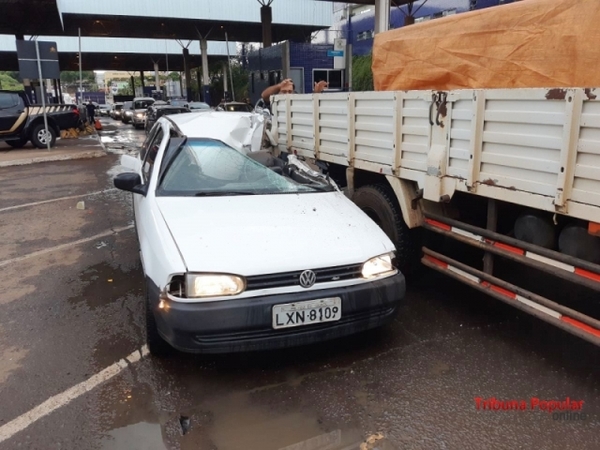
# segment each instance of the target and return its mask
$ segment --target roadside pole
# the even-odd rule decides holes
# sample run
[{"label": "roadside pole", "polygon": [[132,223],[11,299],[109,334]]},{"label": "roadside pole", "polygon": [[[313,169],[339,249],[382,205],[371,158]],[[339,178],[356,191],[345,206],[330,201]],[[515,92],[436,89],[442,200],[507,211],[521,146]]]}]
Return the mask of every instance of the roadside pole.
[{"label": "roadside pole", "polygon": [[79,49],[79,84],[80,98],[79,105],[82,106],[83,104],[83,99],[82,78],[82,63],[81,42],[81,30],[79,27],[78,31]]},{"label": "roadside pole", "polygon": [[46,137],[46,143],[48,151],[50,150],[50,134],[48,126],[47,114],[46,107],[46,89],[43,83],[43,77],[41,63],[39,48],[39,43],[37,39],[35,41],[37,60],[38,71],[40,87],[40,95],[42,99],[43,114]]},{"label": "roadside pole", "polygon": [[233,79],[233,75],[230,57],[229,48],[228,36],[227,32],[225,32],[226,44],[227,49],[227,53],[229,69],[231,84],[232,101],[235,101],[235,95]]}]

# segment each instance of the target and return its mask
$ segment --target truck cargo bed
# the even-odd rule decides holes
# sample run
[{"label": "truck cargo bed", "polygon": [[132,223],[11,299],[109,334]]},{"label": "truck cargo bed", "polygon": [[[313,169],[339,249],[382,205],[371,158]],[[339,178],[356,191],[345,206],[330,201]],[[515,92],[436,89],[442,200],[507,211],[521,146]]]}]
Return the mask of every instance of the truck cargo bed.
[{"label": "truck cargo bed", "polygon": [[276,96],[272,104],[273,132],[281,151],[292,152],[308,157],[413,181],[422,189],[425,199],[437,202],[450,200],[457,190],[600,223],[600,102],[597,98],[598,89],[539,89],[500,89],[439,91],[395,91]]}]

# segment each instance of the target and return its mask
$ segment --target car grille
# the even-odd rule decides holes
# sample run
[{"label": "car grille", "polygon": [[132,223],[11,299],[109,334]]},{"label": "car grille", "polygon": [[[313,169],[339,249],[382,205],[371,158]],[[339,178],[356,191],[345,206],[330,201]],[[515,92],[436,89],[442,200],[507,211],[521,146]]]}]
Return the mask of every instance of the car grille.
[{"label": "car grille", "polygon": [[[300,286],[299,280],[300,274],[304,271],[289,272],[263,275],[251,276],[246,278],[247,285],[246,290],[253,290],[282,287],[295,286]],[[313,269],[316,275],[316,284],[321,283],[359,278],[361,276],[362,264],[349,265],[325,268],[317,269]]]}]

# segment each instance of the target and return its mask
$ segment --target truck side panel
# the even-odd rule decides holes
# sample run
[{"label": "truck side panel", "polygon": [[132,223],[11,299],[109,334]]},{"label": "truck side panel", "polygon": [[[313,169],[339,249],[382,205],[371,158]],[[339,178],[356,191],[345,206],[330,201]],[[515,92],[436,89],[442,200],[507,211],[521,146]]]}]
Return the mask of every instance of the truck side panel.
[{"label": "truck side panel", "polygon": [[293,151],[300,155],[355,168],[414,181],[424,190],[424,198],[436,202],[450,200],[457,190],[600,223],[600,106],[595,89],[512,89],[508,90],[463,90],[440,93],[429,91],[403,91],[277,96],[274,102],[275,135],[281,151]]}]

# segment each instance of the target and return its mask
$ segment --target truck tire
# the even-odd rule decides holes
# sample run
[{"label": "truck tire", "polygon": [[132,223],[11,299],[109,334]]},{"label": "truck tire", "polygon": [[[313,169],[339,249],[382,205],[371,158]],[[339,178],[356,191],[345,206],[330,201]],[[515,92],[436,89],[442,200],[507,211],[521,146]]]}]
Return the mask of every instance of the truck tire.
[{"label": "truck tire", "polygon": [[161,358],[167,357],[173,353],[173,348],[159,335],[155,317],[150,304],[149,291],[150,293],[149,282],[150,281],[146,280],[145,311],[146,344],[147,344],[150,354],[156,357]]},{"label": "truck tire", "polygon": [[383,184],[363,186],[356,190],[352,199],[356,205],[372,219],[386,234],[392,241],[396,247],[397,253],[397,266],[405,276],[416,276],[422,267],[420,261],[422,240],[421,229],[409,229],[403,219],[399,204],[391,187]]},{"label": "truck tire", "polygon": [[23,138],[18,138],[20,139],[16,139],[8,140],[5,142],[13,148],[17,149],[21,148],[27,143],[27,139]]},{"label": "truck tire", "polygon": [[44,124],[40,123],[34,127],[31,136],[31,141],[35,147],[42,149],[43,148],[47,148],[47,140],[50,139],[50,147],[53,147],[56,141],[56,132],[50,125],[48,130],[46,131]]}]

